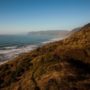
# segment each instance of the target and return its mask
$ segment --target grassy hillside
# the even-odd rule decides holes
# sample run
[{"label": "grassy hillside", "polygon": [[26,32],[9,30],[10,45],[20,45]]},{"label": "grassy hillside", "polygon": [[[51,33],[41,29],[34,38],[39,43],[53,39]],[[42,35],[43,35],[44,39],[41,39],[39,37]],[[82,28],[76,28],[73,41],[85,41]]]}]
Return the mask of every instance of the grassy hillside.
[{"label": "grassy hillside", "polygon": [[55,43],[50,43],[39,48],[29,53],[23,54],[13,60],[6,63],[0,66],[0,90],[90,90],[90,24],[87,24],[78,31],[74,33],[69,37],[61,41],[53,42]]}]

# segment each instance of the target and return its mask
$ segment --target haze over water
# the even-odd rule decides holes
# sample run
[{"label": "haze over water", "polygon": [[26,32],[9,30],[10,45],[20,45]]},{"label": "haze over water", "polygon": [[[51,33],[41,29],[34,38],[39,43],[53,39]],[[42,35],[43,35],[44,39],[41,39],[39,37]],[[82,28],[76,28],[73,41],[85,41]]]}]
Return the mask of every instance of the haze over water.
[{"label": "haze over water", "polygon": [[89,22],[90,20],[90,0],[0,0],[0,34],[19,34],[24,33],[32,31],[47,30],[70,30],[76,27],[81,26]]}]

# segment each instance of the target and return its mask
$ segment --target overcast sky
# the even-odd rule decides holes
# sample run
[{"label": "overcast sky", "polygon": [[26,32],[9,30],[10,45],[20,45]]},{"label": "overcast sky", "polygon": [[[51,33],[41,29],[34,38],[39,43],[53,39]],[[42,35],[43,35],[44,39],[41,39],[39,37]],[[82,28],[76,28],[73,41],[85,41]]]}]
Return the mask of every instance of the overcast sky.
[{"label": "overcast sky", "polygon": [[76,27],[82,26],[83,25],[89,22],[90,22],[90,0],[0,0],[0,34],[9,34],[22,33],[31,31],[50,30],[57,30],[55,29],[61,30],[63,29],[68,30],[66,29],[70,30]]}]

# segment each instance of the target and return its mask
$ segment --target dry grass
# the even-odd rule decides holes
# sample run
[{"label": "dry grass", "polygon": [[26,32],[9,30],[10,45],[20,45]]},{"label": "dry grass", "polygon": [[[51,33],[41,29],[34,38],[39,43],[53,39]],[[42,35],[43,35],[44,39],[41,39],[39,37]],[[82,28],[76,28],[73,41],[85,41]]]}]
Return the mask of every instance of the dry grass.
[{"label": "dry grass", "polygon": [[47,44],[42,47],[38,48],[35,50],[29,53],[23,54],[18,57],[15,59],[4,64],[0,66],[0,90],[90,90],[90,25],[87,25],[82,28],[81,29],[80,31],[76,32],[68,38],[64,40],[52,43]]}]

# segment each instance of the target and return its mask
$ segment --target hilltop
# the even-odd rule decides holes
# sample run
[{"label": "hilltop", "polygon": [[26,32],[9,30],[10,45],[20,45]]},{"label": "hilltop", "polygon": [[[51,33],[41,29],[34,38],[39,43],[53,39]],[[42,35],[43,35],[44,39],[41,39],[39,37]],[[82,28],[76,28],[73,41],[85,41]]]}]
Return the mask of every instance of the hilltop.
[{"label": "hilltop", "polygon": [[13,60],[6,63],[0,66],[0,90],[90,90],[90,24],[86,24],[88,25],[83,26],[80,30],[73,33],[67,38],[63,40],[50,43],[36,49],[29,53],[23,54]]}]

